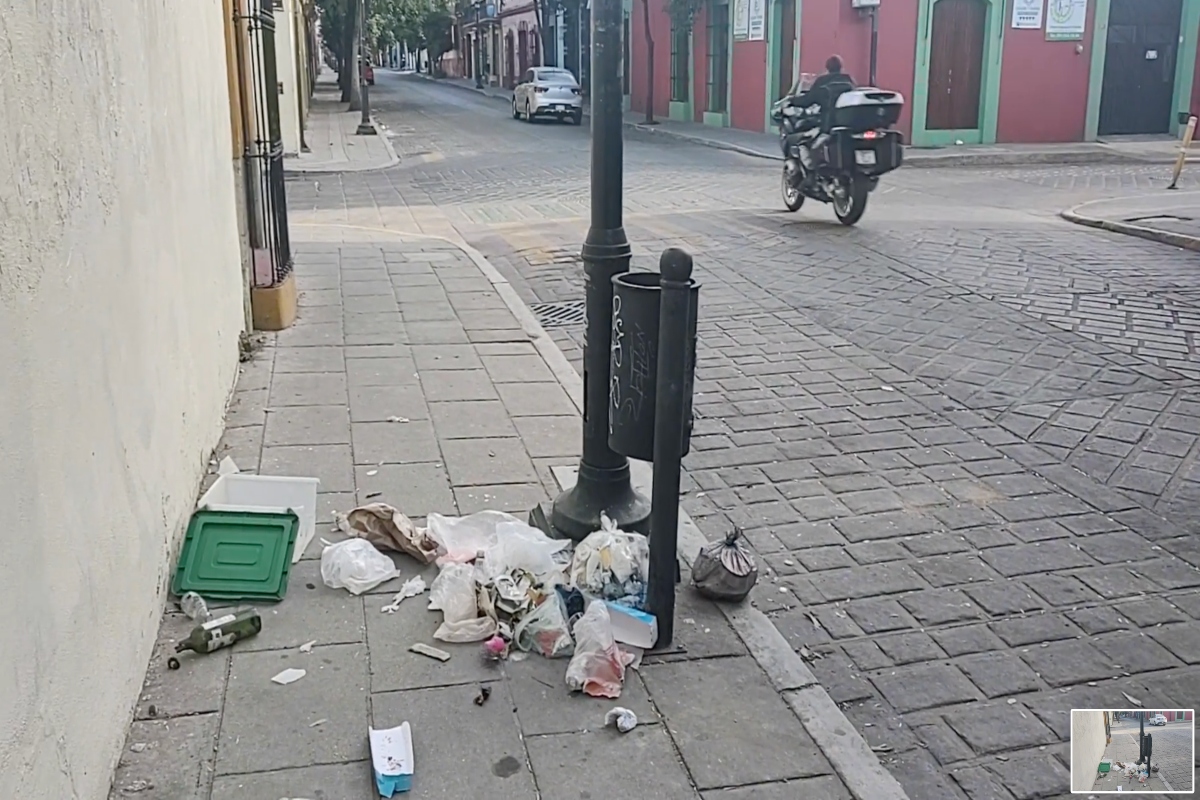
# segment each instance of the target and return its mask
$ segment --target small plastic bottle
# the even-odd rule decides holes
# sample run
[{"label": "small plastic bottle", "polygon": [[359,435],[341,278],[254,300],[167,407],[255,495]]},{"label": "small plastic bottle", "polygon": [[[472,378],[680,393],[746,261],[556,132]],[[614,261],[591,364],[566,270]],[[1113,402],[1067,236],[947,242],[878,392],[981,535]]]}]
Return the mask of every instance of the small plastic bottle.
[{"label": "small plastic bottle", "polygon": [[210,619],[210,613],[207,607],[205,600],[195,592],[187,592],[180,599],[180,606],[182,611],[195,622],[202,624],[206,622]]}]

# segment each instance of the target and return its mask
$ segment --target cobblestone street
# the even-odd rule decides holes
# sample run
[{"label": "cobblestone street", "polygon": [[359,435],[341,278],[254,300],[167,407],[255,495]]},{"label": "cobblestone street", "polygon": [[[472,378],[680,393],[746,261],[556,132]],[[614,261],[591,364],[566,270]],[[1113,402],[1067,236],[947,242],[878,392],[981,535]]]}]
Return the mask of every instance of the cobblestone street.
[{"label": "cobblestone street", "polygon": [[[1166,186],[1170,168],[1151,165],[905,169],[886,177],[857,229],[842,228],[824,206],[782,213],[776,162],[626,131],[626,225],[638,269],[652,269],[662,248],[679,245],[693,254],[702,288],[695,430],[685,468],[683,506],[710,540],[741,525],[765,569],[754,599],[796,651],[806,648],[814,674],[913,800],[1029,800],[1069,795],[1069,709],[1126,707],[1123,691],[1150,708],[1193,708],[1200,684],[1200,254],[1069,224],[1057,212],[1085,201],[1153,192]],[[583,280],[578,255],[588,210],[588,128],[512,121],[507,105],[470,92],[380,70],[372,101],[401,162],[384,172],[288,177],[293,224],[351,226],[447,236],[477,248],[499,269],[577,367],[581,356]]]}]

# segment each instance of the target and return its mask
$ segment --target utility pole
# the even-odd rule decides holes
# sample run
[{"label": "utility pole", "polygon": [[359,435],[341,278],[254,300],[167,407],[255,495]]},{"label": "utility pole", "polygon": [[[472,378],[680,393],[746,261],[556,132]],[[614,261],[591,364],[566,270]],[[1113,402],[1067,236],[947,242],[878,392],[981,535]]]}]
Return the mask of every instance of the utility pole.
[{"label": "utility pole", "polygon": [[475,47],[475,89],[483,89],[482,74],[482,52],[483,54],[482,42],[481,13],[483,0],[478,0],[475,4],[475,29],[474,33]]},{"label": "utility pole", "polygon": [[369,63],[370,55],[366,37],[366,16],[369,10],[368,0],[359,0],[360,4],[359,25],[360,47],[360,62],[357,66],[359,74],[361,101],[361,116],[360,123],[356,131],[357,135],[375,135],[376,131],[370,120],[369,88],[366,80],[364,65]]},{"label": "utility pole", "polygon": [[584,399],[582,456],[575,486],[559,495],[553,502],[550,524],[558,532],[577,541],[600,528],[600,514],[605,513],[621,530],[645,530],[650,516],[650,501],[632,488],[628,458],[615,452],[608,444],[614,275],[629,271],[632,252],[623,224],[623,97],[620,72],[623,7],[621,0],[593,0],[591,56],[591,224],[581,251],[585,270],[586,334],[583,370]]}]

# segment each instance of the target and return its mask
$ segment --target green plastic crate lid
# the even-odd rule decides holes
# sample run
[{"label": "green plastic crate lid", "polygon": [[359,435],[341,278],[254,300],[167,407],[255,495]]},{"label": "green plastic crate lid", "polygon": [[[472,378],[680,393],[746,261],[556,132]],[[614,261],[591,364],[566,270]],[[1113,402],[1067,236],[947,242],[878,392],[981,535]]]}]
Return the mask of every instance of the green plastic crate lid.
[{"label": "green plastic crate lid", "polygon": [[172,590],[177,596],[192,590],[206,599],[235,600],[282,600],[286,592],[291,561],[299,528],[299,519],[295,512],[273,513],[234,511],[216,511],[205,508],[195,511],[191,518],[176,571]]}]

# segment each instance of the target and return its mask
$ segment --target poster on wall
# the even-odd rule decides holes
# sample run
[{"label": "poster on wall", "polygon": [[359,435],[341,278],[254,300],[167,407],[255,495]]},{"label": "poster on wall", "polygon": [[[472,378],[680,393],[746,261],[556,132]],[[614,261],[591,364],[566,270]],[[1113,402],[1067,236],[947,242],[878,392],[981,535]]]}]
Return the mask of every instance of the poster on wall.
[{"label": "poster on wall", "polygon": [[761,41],[765,39],[765,28],[766,0],[749,0],[748,40],[753,41]]},{"label": "poster on wall", "polygon": [[1045,0],[1014,0],[1012,23],[1012,29],[1029,29],[1036,30],[1042,27],[1044,15]]},{"label": "poster on wall", "polygon": [[1045,38],[1049,41],[1082,40],[1086,26],[1087,6],[1087,0],[1048,0],[1045,21]]},{"label": "poster on wall", "polygon": [[733,33],[735,40],[744,40],[748,37],[749,27],[749,6],[750,0],[733,0],[732,12],[733,16]]}]

